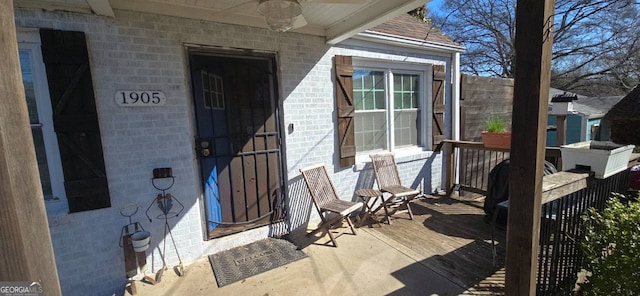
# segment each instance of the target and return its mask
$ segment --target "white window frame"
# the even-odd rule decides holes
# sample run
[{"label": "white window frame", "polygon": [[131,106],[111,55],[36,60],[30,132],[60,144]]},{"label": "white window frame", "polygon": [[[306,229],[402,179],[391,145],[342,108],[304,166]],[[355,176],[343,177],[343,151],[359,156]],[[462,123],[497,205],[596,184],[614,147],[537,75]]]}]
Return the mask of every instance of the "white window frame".
[{"label": "white window frame", "polygon": [[26,29],[18,29],[18,47],[20,51],[25,51],[29,52],[33,78],[34,90],[38,115],[38,119],[41,125],[47,161],[52,192],[54,199],[46,200],[45,204],[48,214],[68,212],[68,206],[65,188],[64,187],[64,177],[57,138],[53,124],[53,115],[45,67],[42,56],[40,38],[38,30]]},{"label": "white window frame", "polygon": [[[387,151],[393,152],[399,157],[421,154],[426,150],[430,150],[432,140],[431,121],[431,113],[433,70],[431,64],[419,64],[396,62],[391,62],[354,58],[352,63],[354,70],[364,70],[381,71],[385,73],[385,112],[387,112]],[[406,74],[419,75],[421,78],[419,83],[419,87],[421,94],[418,100],[419,120],[421,124],[418,128],[418,146],[395,147],[394,110],[393,101],[394,90],[393,75],[394,71],[397,74]],[[362,151],[356,153],[356,163],[362,163],[370,161],[369,154],[377,152],[382,152],[382,150],[374,150],[370,151]]]}]

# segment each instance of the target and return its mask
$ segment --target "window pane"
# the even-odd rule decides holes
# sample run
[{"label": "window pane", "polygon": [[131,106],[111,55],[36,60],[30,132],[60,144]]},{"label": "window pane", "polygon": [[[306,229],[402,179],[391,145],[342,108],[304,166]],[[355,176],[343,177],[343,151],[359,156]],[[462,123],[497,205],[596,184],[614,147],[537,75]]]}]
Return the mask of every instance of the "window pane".
[{"label": "window pane", "polygon": [[354,98],[356,106],[356,110],[371,110],[378,109],[380,110],[385,109],[385,93],[384,72],[356,69],[354,72],[353,81],[354,87],[353,85]]},{"label": "window pane", "polygon": [[219,92],[223,91],[222,90],[222,79],[219,77],[217,77],[216,82],[216,90]]},{"label": "window pane", "polygon": [[218,93],[217,96],[217,106],[222,109],[224,108],[224,98],[222,93]]},{"label": "window pane", "polygon": [[32,128],[32,133],[36,154],[37,163],[44,196],[45,199],[51,199],[53,196],[51,186],[51,182],[49,174],[49,169],[47,161],[42,130],[41,128],[37,127]]},{"label": "window pane", "polygon": [[386,105],[385,100],[386,102],[385,91],[383,90],[376,90],[375,93],[375,99],[374,101],[375,105],[373,109],[379,110],[383,110],[386,109]]},{"label": "window pane", "polygon": [[356,152],[376,150],[387,150],[387,135],[386,128],[387,130],[386,112],[382,111],[371,111],[369,112],[356,112],[354,117],[355,123],[355,128]]},{"label": "window pane", "polygon": [[413,94],[411,93],[405,93],[407,92],[403,93],[402,103],[403,109],[414,108],[413,100]]},{"label": "window pane", "polygon": [[45,199],[51,199],[53,195],[51,187],[51,182],[49,174],[49,169],[47,161],[43,134],[37,110],[37,104],[35,94],[35,90],[31,65],[30,51],[20,50],[19,54],[21,70],[28,110],[30,122],[32,125],[32,135],[34,143],[38,167],[43,193]]},{"label": "window pane", "polygon": [[394,109],[402,109],[402,102],[403,104],[402,95],[404,94],[400,93],[402,92],[394,91]]},{"label": "window pane", "polygon": [[221,77],[217,76],[216,77],[216,88],[218,99],[218,103],[217,107],[223,109],[224,109],[225,105],[224,104],[224,99],[223,82]]},{"label": "window pane", "polygon": [[19,53],[20,62],[25,94],[27,100],[27,104],[30,122],[30,123],[35,124],[39,123],[35,94],[34,84],[33,79],[33,74],[31,66],[31,58],[28,51],[20,50]]},{"label": "window pane", "polygon": [[353,93],[355,104],[355,110],[366,110],[363,108],[365,108],[364,104],[365,100],[364,94],[362,94],[362,92],[354,90],[354,93]]},{"label": "window pane", "polygon": [[419,95],[419,90],[418,85],[419,79],[419,75],[405,74],[398,74],[394,73],[394,109],[410,109],[418,107],[418,103],[416,99]]},{"label": "window pane", "polygon": [[402,103],[403,85],[402,80],[403,82],[403,76],[394,73],[393,78],[394,76],[394,109],[402,109]]},{"label": "window pane", "polygon": [[420,124],[417,122],[418,118],[418,110],[415,109],[411,110],[394,111],[394,123],[395,143],[396,147],[413,145],[414,146],[418,144],[418,135],[417,126]]},{"label": "window pane", "polygon": [[208,109],[212,107],[211,105],[212,105],[209,88],[210,90],[209,77],[208,73],[203,71],[202,73],[203,95],[203,101],[204,107]]},{"label": "window pane", "polygon": [[403,89],[403,85],[402,80],[403,82],[403,76],[394,73],[394,90],[397,91],[401,90]]}]

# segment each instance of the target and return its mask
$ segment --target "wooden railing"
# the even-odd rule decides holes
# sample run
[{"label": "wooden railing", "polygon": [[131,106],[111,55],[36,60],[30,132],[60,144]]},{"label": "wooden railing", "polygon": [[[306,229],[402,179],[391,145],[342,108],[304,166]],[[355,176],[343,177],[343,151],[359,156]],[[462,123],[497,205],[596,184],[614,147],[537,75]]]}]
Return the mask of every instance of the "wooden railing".
[{"label": "wooden railing", "polygon": [[581,251],[580,244],[583,238],[582,233],[584,223],[582,216],[590,208],[595,208],[599,211],[603,210],[613,193],[625,193],[628,187],[629,170],[626,170],[604,179],[597,179],[590,177],[586,180],[585,187],[572,193],[562,194],[543,201],[541,212],[541,217],[538,259],[537,284],[537,295],[570,295],[578,278],[578,274],[581,270],[584,257]]},{"label": "wooden railing", "polygon": [[[486,196],[489,173],[495,166],[504,160],[509,158],[510,153],[508,149],[503,149],[487,148],[480,142],[459,141],[445,140],[443,143],[446,154],[447,152],[446,163],[445,189],[449,197],[453,193],[454,189],[461,191],[472,192]],[[547,147],[545,156],[546,160],[550,162],[559,170],[561,169],[560,149],[556,147]]]},{"label": "wooden railing", "polygon": [[[628,188],[629,170],[622,171],[605,179],[595,179],[592,173],[572,171],[544,176],[543,185],[537,274],[536,295],[568,295],[574,287],[584,259],[580,249],[582,237],[583,221],[581,217],[589,208],[604,209],[607,201],[615,193],[625,193]],[[486,195],[489,173],[493,167],[509,157],[509,151],[505,150],[485,148],[482,143],[445,140],[444,145],[448,170],[445,182],[448,195],[455,189]],[[562,170],[560,148],[546,148],[545,159],[553,164],[560,171]],[[630,160],[629,167],[637,164],[640,155],[634,154]]]}]

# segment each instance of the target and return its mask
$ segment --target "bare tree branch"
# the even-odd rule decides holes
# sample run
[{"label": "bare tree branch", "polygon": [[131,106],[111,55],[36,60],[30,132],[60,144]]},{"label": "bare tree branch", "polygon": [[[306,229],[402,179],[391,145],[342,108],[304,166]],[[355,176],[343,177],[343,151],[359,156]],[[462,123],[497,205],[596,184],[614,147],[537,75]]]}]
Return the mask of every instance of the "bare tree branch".
[{"label": "bare tree branch", "polygon": [[[554,47],[552,69],[552,86],[570,90],[579,89],[594,93],[599,91],[622,93],[627,92],[638,83],[640,75],[640,40],[640,24],[639,1],[623,0],[557,0],[554,18]],[[515,62],[515,0],[448,0],[439,10],[433,9],[428,12],[435,25],[440,26],[444,32],[467,47],[467,51],[462,57],[462,70],[478,75],[508,77],[513,77]]]}]

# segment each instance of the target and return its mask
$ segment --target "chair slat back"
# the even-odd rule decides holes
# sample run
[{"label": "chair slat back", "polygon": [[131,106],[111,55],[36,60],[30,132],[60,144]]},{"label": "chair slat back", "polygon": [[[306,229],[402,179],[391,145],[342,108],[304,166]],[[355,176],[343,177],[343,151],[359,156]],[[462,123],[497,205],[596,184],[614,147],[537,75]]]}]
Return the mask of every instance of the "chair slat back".
[{"label": "chair slat back", "polygon": [[318,166],[300,170],[309,189],[314,202],[320,209],[330,202],[339,199],[334,186],[328,175],[326,168],[323,166]]},{"label": "chair slat back", "polygon": [[392,186],[401,186],[401,183],[397,167],[393,153],[380,153],[370,155],[374,171],[378,185],[379,189],[380,189]]}]

